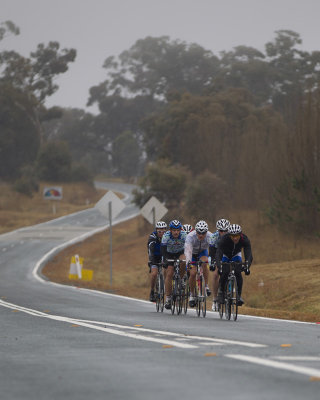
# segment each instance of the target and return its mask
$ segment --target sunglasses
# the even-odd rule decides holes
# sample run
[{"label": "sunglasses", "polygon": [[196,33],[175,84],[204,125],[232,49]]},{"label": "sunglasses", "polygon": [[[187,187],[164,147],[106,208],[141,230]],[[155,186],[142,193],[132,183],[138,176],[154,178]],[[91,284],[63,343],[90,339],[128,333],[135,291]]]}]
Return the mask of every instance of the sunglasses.
[{"label": "sunglasses", "polygon": [[241,237],[240,236],[239,234],[233,235],[231,233],[231,236],[230,234],[231,238],[237,239]]},{"label": "sunglasses", "polygon": [[228,232],[226,231],[228,230],[219,230],[219,232],[224,233]]}]

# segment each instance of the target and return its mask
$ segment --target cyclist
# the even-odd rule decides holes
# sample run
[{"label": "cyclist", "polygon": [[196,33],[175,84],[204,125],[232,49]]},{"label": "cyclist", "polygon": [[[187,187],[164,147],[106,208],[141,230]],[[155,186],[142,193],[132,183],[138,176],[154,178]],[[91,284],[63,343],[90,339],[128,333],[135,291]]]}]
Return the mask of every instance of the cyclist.
[{"label": "cyclist", "polygon": [[188,224],[184,224],[182,227],[182,230],[186,232],[187,234],[191,232],[192,230],[193,232],[193,228],[192,225]]},{"label": "cyclist", "polygon": [[[248,276],[250,273],[250,266],[253,260],[250,240],[242,231],[241,225],[231,224],[228,229],[228,233],[221,237],[218,246],[215,257],[218,268],[220,268],[221,262],[228,262],[233,261],[238,262],[242,262],[242,258],[241,251],[243,250],[245,261],[247,268],[245,272]],[[222,273],[220,277],[218,297],[218,301],[221,302],[224,296],[224,287],[229,273]],[[244,305],[244,301],[241,296],[243,283],[241,272],[235,272],[238,289],[239,299],[238,306]]]},{"label": "cyclist", "polygon": [[[169,224],[169,231],[165,232],[162,238],[161,245],[161,253],[163,257],[165,263],[167,263],[167,271],[165,281],[166,300],[165,307],[167,309],[171,309],[172,280],[174,272],[174,267],[173,262],[167,262],[167,260],[174,260],[179,259],[185,262],[184,251],[184,244],[186,239],[187,233],[182,230],[182,224],[177,220],[172,220]],[[185,271],[185,263],[180,263],[180,274],[182,278]]]},{"label": "cyclist", "polygon": [[213,271],[213,276],[212,285],[213,295],[212,310],[217,312],[217,299],[219,283],[219,277],[218,270],[215,266],[215,261],[214,263],[216,250],[217,249],[220,238],[228,232],[228,228],[230,224],[229,220],[225,219],[219,219],[216,224],[217,231],[213,233],[211,237],[211,241],[209,249],[209,254],[211,259],[210,266],[210,270]]},{"label": "cyclist", "polygon": [[[195,307],[195,302],[194,293],[196,281],[196,266],[189,263],[192,261],[196,261],[200,260],[204,262],[208,262],[208,251],[211,240],[212,233],[208,229],[208,225],[205,221],[201,220],[195,224],[195,230],[188,234],[186,239],[185,246],[185,250],[186,261],[187,265],[190,265],[190,275],[189,279],[190,287],[190,294],[189,303],[190,307]],[[206,288],[206,292],[209,297],[211,293],[208,284],[208,277],[209,273],[207,265],[202,264],[203,272]]]}]

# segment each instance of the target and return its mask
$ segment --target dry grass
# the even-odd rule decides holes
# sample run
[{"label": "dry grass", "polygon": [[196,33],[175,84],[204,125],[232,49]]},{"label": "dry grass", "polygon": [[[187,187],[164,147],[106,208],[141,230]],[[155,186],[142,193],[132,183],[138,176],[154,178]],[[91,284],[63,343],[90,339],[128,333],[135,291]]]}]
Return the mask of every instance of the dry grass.
[{"label": "dry grass", "polygon": [[[102,197],[105,191],[96,189],[88,184],[51,184],[42,183],[38,192],[31,198],[20,194],[12,190],[8,184],[4,183],[0,183],[0,233],[2,233],[17,229],[21,227],[28,226],[40,223],[65,215],[82,210],[89,207],[93,207],[96,202]],[[55,202],[56,206],[56,214],[53,214],[53,206],[52,201],[43,199],[43,188],[52,186],[63,186],[63,200]]]}]

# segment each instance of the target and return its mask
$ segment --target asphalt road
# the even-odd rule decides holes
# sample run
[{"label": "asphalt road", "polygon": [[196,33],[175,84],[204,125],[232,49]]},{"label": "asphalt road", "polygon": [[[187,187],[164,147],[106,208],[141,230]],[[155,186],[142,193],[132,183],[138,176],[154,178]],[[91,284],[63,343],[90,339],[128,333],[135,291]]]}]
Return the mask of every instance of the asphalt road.
[{"label": "asphalt road", "polygon": [[[156,312],[154,304],[100,292],[59,285],[46,281],[41,275],[41,268],[48,258],[69,244],[105,228],[108,222],[97,210],[93,209],[0,236],[0,318],[1,323],[0,344],[0,400],[13,399],[116,399],[145,400],[181,397],[183,399],[210,399],[219,396],[225,399],[320,399],[320,324],[256,318],[240,315],[237,322],[221,320],[217,313],[208,312],[206,318],[198,318],[193,311],[180,316]],[[125,220],[137,214],[138,210],[131,206],[129,194],[125,201],[129,204],[114,222]],[[114,184],[110,189],[125,192],[131,191],[132,186]]]}]

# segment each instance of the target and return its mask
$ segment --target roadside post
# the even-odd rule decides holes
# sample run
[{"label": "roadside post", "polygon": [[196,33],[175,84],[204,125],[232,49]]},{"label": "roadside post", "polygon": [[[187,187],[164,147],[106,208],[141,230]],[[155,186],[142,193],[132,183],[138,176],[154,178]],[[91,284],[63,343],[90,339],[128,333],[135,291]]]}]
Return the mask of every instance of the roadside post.
[{"label": "roadside post", "polygon": [[98,202],[95,206],[100,212],[103,215],[108,218],[109,222],[109,232],[110,240],[109,244],[110,250],[109,249],[110,255],[110,285],[112,288],[112,221],[114,217],[115,219],[119,213],[125,208],[125,204],[113,191],[108,191]]},{"label": "roadside post", "polygon": [[63,189],[64,188],[55,186],[56,187],[44,187],[43,192],[43,198],[46,200],[51,200],[52,207],[52,211],[55,216],[56,212],[56,205],[55,201],[58,200],[62,200],[63,196]]},{"label": "roadside post", "polygon": [[141,209],[140,211],[142,215],[148,222],[154,226],[155,226],[156,221],[161,220],[164,215],[168,212],[168,209],[154,196],[152,196],[148,201]]}]

